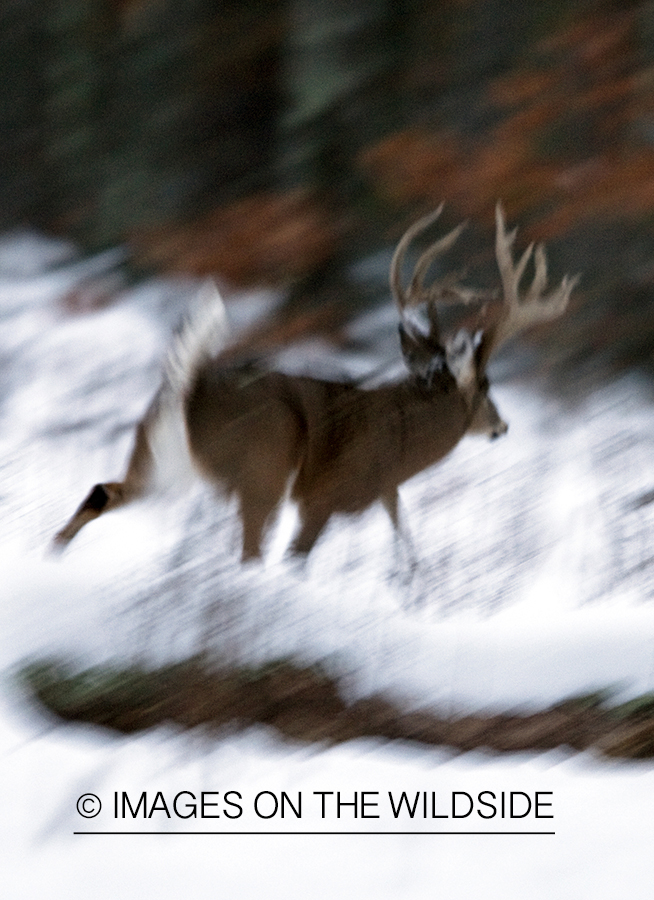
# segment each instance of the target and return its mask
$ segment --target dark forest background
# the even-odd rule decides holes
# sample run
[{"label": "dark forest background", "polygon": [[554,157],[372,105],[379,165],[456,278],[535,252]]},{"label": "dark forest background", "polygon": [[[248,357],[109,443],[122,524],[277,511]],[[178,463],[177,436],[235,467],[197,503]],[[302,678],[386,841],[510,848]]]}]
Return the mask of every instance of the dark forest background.
[{"label": "dark forest background", "polygon": [[446,200],[445,224],[471,219],[460,254],[481,279],[491,278],[493,210],[498,197],[525,239],[547,240],[554,274],[584,273],[570,316],[548,336],[546,357],[563,390],[632,366],[654,373],[654,2],[551,0],[225,0],[2,0],[0,7],[0,230],[26,225],[74,238],[87,253],[120,244],[130,249],[130,278],[156,273],[216,274],[234,285],[271,285],[287,288],[290,310],[339,310],[311,322],[334,323],[386,295],[383,280],[354,278],[353,263],[384,258],[378,271],[385,274],[388,250],[415,216]]}]

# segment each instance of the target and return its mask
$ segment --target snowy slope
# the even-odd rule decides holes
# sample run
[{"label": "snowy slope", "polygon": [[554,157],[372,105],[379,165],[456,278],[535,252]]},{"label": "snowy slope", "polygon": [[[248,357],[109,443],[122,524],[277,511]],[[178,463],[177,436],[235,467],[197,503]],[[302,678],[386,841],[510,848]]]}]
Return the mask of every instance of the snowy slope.
[{"label": "snowy slope", "polygon": [[[121,476],[133,427],[154,392],[170,330],[195,288],[186,282],[152,282],[130,292],[108,309],[70,317],[58,301],[78,280],[115,265],[118,253],[75,263],[69,246],[20,233],[0,243],[0,355],[5,389],[0,402],[0,555],[2,559],[0,659],[7,673],[27,658],[64,655],[85,664],[110,660],[168,661],[208,647],[243,660],[262,660],[289,653],[324,664],[344,677],[353,697],[381,689],[409,704],[449,710],[541,706],[569,694],[614,685],[626,696],[654,688],[654,558],[651,552],[654,424],[648,388],[630,377],[589,397],[581,408],[565,409],[533,383],[495,382],[494,398],[511,428],[502,441],[465,440],[446,462],[406,484],[402,498],[422,563],[418,584],[409,591],[388,580],[393,536],[381,510],[334,524],[316,549],[304,575],[280,560],[292,516],[284,517],[265,566],[240,569],[236,563],[239,534],[232,508],[217,505],[202,487],[110,515],[84,529],[61,560],[46,556],[47,542],[95,482]],[[7,896],[228,896],[333,897],[353,893],[373,897],[507,897],[650,896],[652,829],[649,800],[654,779],[649,767],[557,753],[494,758],[480,753],[461,756],[369,741],[322,749],[287,746],[262,728],[216,741],[161,730],[134,738],[115,738],[84,727],[60,728],[35,712],[9,677],[4,681],[0,717],[2,811],[0,842]],[[388,810],[387,792],[433,792],[445,810],[453,792],[552,792],[554,819],[485,819],[476,811],[463,819],[395,818]],[[114,791],[174,798],[180,791],[240,791],[245,812],[237,819],[169,820],[164,812],[119,824],[111,815]],[[315,791],[376,792],[380,819],[317,814]],[[272,830],[527,830],[555,835],[271,835]],[[304,797],[303,817],[260,819],[250,807],[261,790]],[[259,835],[74,836],[74,830],[136,829],[260,831]],[[254,296],[229,304],[237,328],[273,299]],[[105,805],[98,819],[85,820],[75,812],[76,798],[87,791],[99,795]],[[314,345],[293,351],[296,363],[317,350]]]}]

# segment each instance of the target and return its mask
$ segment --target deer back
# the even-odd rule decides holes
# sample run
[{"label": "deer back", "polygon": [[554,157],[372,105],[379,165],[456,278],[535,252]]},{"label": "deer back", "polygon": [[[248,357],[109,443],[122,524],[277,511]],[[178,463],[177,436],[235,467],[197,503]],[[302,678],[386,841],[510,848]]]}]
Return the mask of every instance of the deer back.
[{"label": "deer back", "polygon": [[187,427],[192,453],[204,474],[242,496],[256,491],[281,498],[290,476],[297,472],[292,493],[295,500],[328,506],[333,512],[353,512],[363,510],[386,492],[445,456],[458,443],[470,424],[469,410],[452,376],[446,370],[430,386],[410,381],[366,391],[354,385],[243,368],[232,371],[215,363],[201,370],[187,403]]}]

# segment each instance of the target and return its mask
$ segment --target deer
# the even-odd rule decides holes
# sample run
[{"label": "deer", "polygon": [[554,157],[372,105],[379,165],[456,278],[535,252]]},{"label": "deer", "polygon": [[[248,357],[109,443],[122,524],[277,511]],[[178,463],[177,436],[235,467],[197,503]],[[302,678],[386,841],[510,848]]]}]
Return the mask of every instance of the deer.
[{"label": "deer", "polygon": [[[409,246],[440,217],[443,205],[413,224],[399,241],[390,264],[390,287],[399,315],[400,346],[407,370],[401,381],[367,389],[351,381],[332,381],[274,371],[253,359],[237,360],[224,352],[230,340],[225,307],[215,285],[203,288],[195,312],[191,313],[170,348],[160,389],[139,424],[123,481],[96,484],[54,540],[54,548],[62,550],[90,520],[151,494],[192,472],[227,495],[236,495],[242,528],[242,562],[260,559],[265,535],[279,507],[289,495],[299,511],[299,529],[290,546],[290,555],[306,560],[333,515],[358,514],[379,501],[387,511],[396,535],[402,538],[398,489],[404,482],[446,457],[468,433],[497,438],[508,430],[489,394],[488,365],[492,354],[524,328],[556,319],[564,313],[577,279],[567,276],[548,294],[545,247],[529,245],[515,263],[512,252],[517,229],[507,233],[502,206],[497,203],[495,253],[501,283],[499,315],[473,332],[464,328],[444,338],[439,329],[439,309],[448,304],[489,304],[488,293],[467,287],[451,275],[426,285],[430,265],[456,242],[465,222],[426,248],[418,258],[407,286],[402,284],[402,270]],[[533,279],[525,290],[520,287],[528,264],[533,257]],[[418,307],[427,312],[427,327],[417,316]]]}]

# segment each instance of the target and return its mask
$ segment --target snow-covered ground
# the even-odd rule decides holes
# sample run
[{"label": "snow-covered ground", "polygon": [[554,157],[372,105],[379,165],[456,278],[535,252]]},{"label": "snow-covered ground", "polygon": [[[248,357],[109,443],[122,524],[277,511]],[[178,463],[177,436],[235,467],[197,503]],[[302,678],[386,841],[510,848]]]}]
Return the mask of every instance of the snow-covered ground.
[{"label": "snow-covered ground", "polygon": [[[353,697],[381,690],[411,706],[453,710],[542,706],[567,695],[612,686],[624,697],[654,689],[653,421],[650,389],[630,376],[567,410],[531,382],[494,377],[494,397],[511,430],[497,443],[467,438],[444,463],[404,486],[403,502],[422,565],[411,590],[387,578],[392,565],[392,532],[381,510],[332,524],[302,574],[280,559],[292,515],[283,517],[264,566],[237,566],[239,535],[232,508],[215,503],[203,486],[107,516],[84,529],[61,559],[46,555],[47,543],[96,481],[120,478],[136,421],[155,390],[170,330],[195,289],[190,283],[154,281],[125,293],[119,304],[71,317],[60,300],[82,278],[113,266],[119,253],[76,262],[71,246],[17,233],[0,241],[0,362],[4,389],[0,398],[0,597],[0,663],[6,675],[0,697],[0,850],[3,896],[94,897],[369,897],[644,898],[651,895],[654,773],[649,763],[619,763],[563,751],[497,757],[366,741],[330,748],[292,746],[261,727],[217,740],[162,730],[124,739],[84,727],[61,727],[33,708],[11,676],[24,660],[54,656],[79,662],[169,661],[208,647],[244,661],[289,655],[321,663],[342,677]],[[251,296],[229,302],[236,328],[242,328],[271,298]],[[372,372],[395,341],[393,319],[382,313],[367,324],[379,328],[382,358],[369,360]],[[144,790],[150,817],[115,816],[114,796],[136,803]],[[83,793],[101,797],[102,813],[87,820],[75,808]],[[286,365],[316,364],[314,344],[286,354]],[[418,802],[414,816],[392,813],[402,791]],[[283,791],[302,813],[271,814]],[[75,835],[77,831],[161,831],[156,835]],[[185,818],[204,790],[207,817]],[[506,812],[512,791],[518,814],[531,804],[527,816],[510,818]],[[362,359],[337,362],[362,375]],[[542,818],[533,815],[538,793]]]}]

